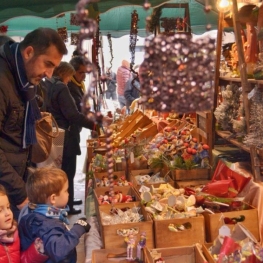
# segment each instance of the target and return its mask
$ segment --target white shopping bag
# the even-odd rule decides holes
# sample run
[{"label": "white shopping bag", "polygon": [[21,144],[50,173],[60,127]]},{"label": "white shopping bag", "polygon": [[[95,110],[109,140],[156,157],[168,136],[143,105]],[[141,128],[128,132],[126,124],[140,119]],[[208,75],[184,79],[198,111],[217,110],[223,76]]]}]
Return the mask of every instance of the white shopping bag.
[{"label": "white shopping bag", "polygon": [[37,167],[45,167],[49,166],[50,167],[54,167],[61,168],[62,162],[63,151],[64,141],[65,130],[59,128],[59,136],[53,139],[52,145],[51,152],[47,160],[43,162],[39,163],[37,163]]}]

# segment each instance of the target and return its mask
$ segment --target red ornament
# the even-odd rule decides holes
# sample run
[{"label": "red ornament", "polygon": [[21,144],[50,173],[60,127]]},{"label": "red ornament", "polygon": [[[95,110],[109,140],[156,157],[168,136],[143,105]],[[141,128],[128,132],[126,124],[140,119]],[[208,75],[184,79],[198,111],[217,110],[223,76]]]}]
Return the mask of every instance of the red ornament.
[{"label": "red ornament", "polygon": [[0,33],[6,33],[8,30],[8,26],[7,25],[3,25],[1,26],[0,27]]}]

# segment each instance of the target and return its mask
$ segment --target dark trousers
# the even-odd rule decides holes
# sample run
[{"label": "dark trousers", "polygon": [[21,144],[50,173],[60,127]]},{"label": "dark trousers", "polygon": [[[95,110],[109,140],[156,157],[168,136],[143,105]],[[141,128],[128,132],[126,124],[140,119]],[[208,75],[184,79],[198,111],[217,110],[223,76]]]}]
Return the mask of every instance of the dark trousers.
[{"label": "dark trousers", "polygon": [[74,194],[74,179],[76,171],[77,156],[75,155],[70,155],[70,156],[63,154],[62,162],[62,166],[61,169],[67,174],[69,187],[68,189],[69,195],[68,205],[71,210],[73,208]]}]

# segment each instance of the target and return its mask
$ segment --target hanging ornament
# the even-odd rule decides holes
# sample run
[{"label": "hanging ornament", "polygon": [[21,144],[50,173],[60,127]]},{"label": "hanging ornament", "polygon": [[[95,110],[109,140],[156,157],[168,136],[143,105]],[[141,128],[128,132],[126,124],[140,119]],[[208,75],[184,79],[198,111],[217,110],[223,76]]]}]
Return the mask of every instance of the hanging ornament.
[{"label": "hanging ornament", "polygon": [[57,31],[60,36],[63,40],[64,42],[68,42],[68,37],[67,28],[65,27],[61,27],[63,28],[58,28]]},{"label": "hanging ornament", "polygon": [[130,44],[129,49],[131,54],[131,58],[130,67],[133,72],[133,68],[135,61],[135,53],[136,43],[138,39],[137,40],[138,26],[138,21],[139,21],[137,12],[135,9],[131,15],[131,21],[130,38]]},{"label": "hanging ornament", "polygon": [[112,67],[112,63],[114,56],[113,58],[113,54],[112,43],[111,34],[107,34],[107,37],[109,45],[110,52],[111,58],[109,63],[110,63],[109,71],[110,71]]},{"label": "hanging ornament", "polygon": [[7,25],[4,25],[0,26],[0,33],[3,34],[7,33],[8,30],[8,26]]},{"label": "hanging ornament", "polygon": [[161,34],[153,38],[149,38],[145,40],[145,59],[141,66],[142,70],[141,91],[141,102],[147,108],[162,112],[170,112],[185,113],[208,110],[212,109],[213,105],[213,99],[214,57],[215,47],[214,40],[208,37],[200,38],[193,40],[190,35],[184,34],[175,34],[169,37]]},{"label": "hanging ornament", "polygon": [[[99,125],[102,125],[103,119],[103,115],[98,111],[94,113],[91,110],[90,100],[96,100],[97,85],[98,65],[94,65],[88,58],[86,51],[82,50],[82,41],[86,39],[95,39],[97,47],[98,48],[100,44],[99,39],[99,32],[98,28],[99,17],[97,21],[88,18],[88,10],[86,10],[86,6],[93,0],[79,0],[76,7],[81,29],[80,28],[79,38],[78,49],[82,55],[85,59],[87,72],[91,74],[90,84],[85,95],[84,94],[83,101],[82,111],[87,118],[93,121]],[[112,137],[111,139],[112,132],[109,128],[106,131],[107,162],[108,166],[108,177],[110,181],[110,189],[109,194],[112,198],[114,196],[113,171],[113,164]]]},{"label": "hanging ornament", "polygon": [[[56,17],[57,31],[60,36],[63,40],[64,42],[68,42],[68,36],[66,24],[66,18],[64,13],[61,14]],[[65,26],[63,27],[59,27],[58,25],[58,21],[60,18],[64,18],[64,22]]]},{"label": "hanging ornament", "polygon": [[78,15],[74,13],[71,13],[70,16],[70,25],[80,26],[80,23],[78,19]]},{"label": "hanging ornament", "polygon": [[79,41],[79,34],[77,33],[71,33],[71,45],[78,45]]},{"label": "hanging ornament", "polygon": [[145,10],[148,10],[151,6],[151,5],[148,0],[145,0],[144,5],[143,6]]}]

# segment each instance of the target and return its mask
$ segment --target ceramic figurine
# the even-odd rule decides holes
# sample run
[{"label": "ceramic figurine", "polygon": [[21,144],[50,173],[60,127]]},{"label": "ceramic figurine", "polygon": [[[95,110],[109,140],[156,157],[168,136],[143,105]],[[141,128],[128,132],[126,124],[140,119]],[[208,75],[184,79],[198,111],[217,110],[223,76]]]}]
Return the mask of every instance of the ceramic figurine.
[{"label": "ceramic figurine", "polygon": [[130,260],[134,260],[133,254],[134,254],[135,243],[135,239],[134,235],[131,234],[125,238],[125,242],[127,243],[127,258],[125,259]]},{"label": "ceramic figurine", "polygon": [[140,239],[137,245],[137,254],[136,256],[140,263],[141,262],[143,261],[142,254],[142,249],[145,247],[146,243],[146,233],[144,232],[142,232],[140,236]]}]

